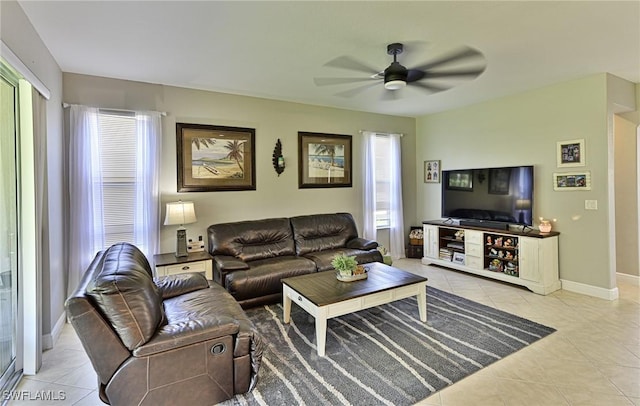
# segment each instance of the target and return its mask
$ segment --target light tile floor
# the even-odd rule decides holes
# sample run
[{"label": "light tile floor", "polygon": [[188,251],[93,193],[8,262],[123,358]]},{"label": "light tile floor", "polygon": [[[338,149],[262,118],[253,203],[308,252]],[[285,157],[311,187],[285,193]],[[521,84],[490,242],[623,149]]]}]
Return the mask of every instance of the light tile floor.
[{"label": "light tile floor", "polygon": [[[546,296],[537,295],[525,289],[450,270],[422,265],[417,258],[395,261],[394,266],[427,276],[431,286],[523,317],[556,328],[557,332],[505,358],[420,402],[421,405],[457,406],[506,405],[598,405],[640,405],[640,287],[623,284],[619,285],[620,298],[612,302],[565,291],[558,291]],[[66,325],[55,347],[43,354],[43,365],[38,375],[24,377],[18,385],[17,391],[63,393],[66,399],[54,401],[11,401],[9,405],[61,405],[94,406],[102,405],[96,393],[96,376],[72,328]]]}]

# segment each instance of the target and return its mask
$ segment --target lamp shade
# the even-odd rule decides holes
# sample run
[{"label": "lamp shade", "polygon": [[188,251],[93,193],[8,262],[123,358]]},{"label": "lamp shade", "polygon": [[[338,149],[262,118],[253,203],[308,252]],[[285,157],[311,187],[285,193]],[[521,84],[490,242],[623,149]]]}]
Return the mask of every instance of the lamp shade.
[{"label": "lamp shade", "polygon": [[516,210],[527,210],[531,208],[531,200],[527,199],[519,199],[517,200],[516,201]]},{"label": "lamp shade", "polygon": [[165,218],[164,225],[181,225],[188,224],[196,222],[196,218],[194,206],[193,202],[185,202],[180,201],[176,202],[166,203],[166,214]]}]

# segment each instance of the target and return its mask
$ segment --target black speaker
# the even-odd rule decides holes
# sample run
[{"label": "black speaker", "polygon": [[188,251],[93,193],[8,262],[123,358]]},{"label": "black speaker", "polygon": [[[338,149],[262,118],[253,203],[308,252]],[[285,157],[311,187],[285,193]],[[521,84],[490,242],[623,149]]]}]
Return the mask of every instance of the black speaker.
[{"label": "black speaker", "polygon": [[486,228],[502,230],[508,230],[510,224],[506,223],[493,221],[477,220],[460,220],[459,222],[460,226],[469,226],[473,227]]}]

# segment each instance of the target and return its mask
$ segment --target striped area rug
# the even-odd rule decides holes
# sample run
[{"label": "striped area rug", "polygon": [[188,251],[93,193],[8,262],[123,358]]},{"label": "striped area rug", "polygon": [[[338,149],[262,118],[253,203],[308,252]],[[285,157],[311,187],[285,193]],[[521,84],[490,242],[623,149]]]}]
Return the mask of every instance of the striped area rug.
[{"label": "striped area rug", "polygon": [[246,311],[267,342],[256,388],[248,394],[240,395],[224,403],[228,405],[378,405],[410,405],[555,331],[556,330],[433,288],[428,286],[428,320],[426,324],[420,322],[415,298],[410,298],[329,320],[327,330],[326,357],[317,357],[314,319],[296,305],[292,306],[292,322],[287,325],[282,322],[282,304],[259,307]]}]

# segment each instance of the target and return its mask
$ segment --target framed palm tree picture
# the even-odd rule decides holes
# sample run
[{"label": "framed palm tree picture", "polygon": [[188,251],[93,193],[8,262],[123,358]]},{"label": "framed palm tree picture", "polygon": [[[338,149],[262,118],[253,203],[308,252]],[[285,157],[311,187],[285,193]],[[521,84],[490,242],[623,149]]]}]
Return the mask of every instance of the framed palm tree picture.
[{"label": "framed palm tree picture", "polygon": [[299,188],[352,187],[352,137],[348,135],[326,134],[320,133],[298,132]]},{"label": "framed palm tree picture", "polygon": [[222,191],[256,190],[255,164],[255,129],[197,124],[176,123],[177,173],[177,192]]}]

